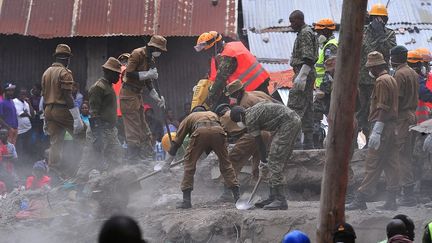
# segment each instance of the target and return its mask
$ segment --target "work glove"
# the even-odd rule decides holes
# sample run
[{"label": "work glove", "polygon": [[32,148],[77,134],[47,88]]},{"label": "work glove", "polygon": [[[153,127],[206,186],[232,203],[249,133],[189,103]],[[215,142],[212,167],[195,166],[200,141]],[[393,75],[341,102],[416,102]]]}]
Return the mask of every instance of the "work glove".
[{"label": "work glove", "polygon": [[269,171],[268,164],[267,162],[260,161],[259,166],[259,176],[263,179],[265,180],[268,179],[269,175]]},{"label": "work glove", "polygon": [[151,98],[155,100],[156,101],[158,106],[162,109],[166,108],[165,107],[165,100],[163,96],[159,97],[159,96],[156,90],[154,89],[152,89],[149,94]]},{"label": "work glove", "polygon": [[425,140],[423,145],[423,149],[425,152],[432,153],[432,134],[429,134]]},{"label": "work glove", "polygon": [[307,78],[311,70],[311,67],[305,64],[303,64],[299,72],[294,81],[294,88],[298,90],[304,91],[306,86]]},{"label": "work glove", "polygon": [[371,27],[373,31],[376,35],[380,35],[384,34],[385,30],[385,24],[383,20],[381,18],[377,17],[373,19],[373,20],[370,24]]},{"label": "work glove", "polygon": [[173,156],[168,153],[167,152],[167,157],[164,162],[164,164],[162,168],[162,172],[165,173],[169,172],[170,170],[170,166],[173,161],[175,157],[176,156]]},{"label": "work glove", "polygon": [[378,150],[380,146],[381,135],[384,127],[384,123],[382,122],[376,122],[374,126],[371,134],[369,138],[369,141],[368,146],[373,149]]},{"label": "work glove", "polygon": [[76,134],[80,133],[84,128],[84,124],[80,116],[79,108],[77,107],[73,107],[75,108],[69,109],[69,110],[72,116],[74,121],[73,122],[73,133]]},{"label": "work glove", "polygon": [[142,81],[150,79],[158,79],[158,73],[156,68],[152,68],[147,71],[142,71],[138,72],[140,82],[141,81]]},{"label": "work glove", "polygon": [[44,135],[48,136],[49,135],[48,130],[48,128],[47,123],[45,119],[43,119],[43,131]]}]

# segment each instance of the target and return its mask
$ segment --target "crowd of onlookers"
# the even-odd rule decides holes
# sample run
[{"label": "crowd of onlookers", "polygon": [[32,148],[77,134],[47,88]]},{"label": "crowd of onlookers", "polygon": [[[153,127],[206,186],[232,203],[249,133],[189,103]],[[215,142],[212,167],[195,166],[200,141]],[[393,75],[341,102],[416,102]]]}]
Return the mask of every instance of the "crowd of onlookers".
[{"label": "crowd of onlookers", "polygon": [[[118,215],[120,216],[113,216],[104,223],[99,234],[99,243],[113,243],[117,242],[138,243],[142,243],[146,242],[143,238],[142,232],[137,222],[131,217]],[[409,216],[402,214],[394,216],[386,226],[386,234],[387,238],[377,243],[410,243],[414,242],[415,236],[415,226],[413,221]],[[357,238],[354,228],[349,223],[342,223],[335,226],[332,236],[334,243],[355,243]],[[311,241],[307,234],[299,230],[293,230],[284,235],[281,241],[283,243],[310,243]],[[425,226],[422,238],[422,243],[432,243],[432,238],[431,232],[432,226],[432,222],[431,222]]]},{"label": "crowd of onlookers", "polygon": [[[0,196],[16,188],[27,189],[35,189],[51,185],[51,179],[48,175],[48,169],[47,160],[49,145],[49,138],[46,134],[44,126],[43,99],[41,92],[42,89],[40,84],[35,84],[30,90],[26,88],[17,88],[13,83],[6,83],[1,86],[0,93]],[[146,118],[153,137],[155,152],[155,159],[163,160],[165,152],[161,148],[160,142],[167,130],[165,125],[150,104],[144,103],[143,106],[145,110]],[[75,166],[79,164],[80,156],[79,152],[84,145],[74,141],[73,136],[66,131],[65,133],[62,157],[66,165]],[[75,83],[73,89],[74,105],[80,109],[82,121],[89,126],[90,108],[85,92],[81,94],[79,83]],[[178,128],[180,121],[176,119],[172,110],[167,109],[166,120],[170,131],[175,132]],[[125,140],[121,119],[119,119],[119,139],[125,149],[127,146]],[[190,104],[185,104],[187,112],[190,110]]]}]

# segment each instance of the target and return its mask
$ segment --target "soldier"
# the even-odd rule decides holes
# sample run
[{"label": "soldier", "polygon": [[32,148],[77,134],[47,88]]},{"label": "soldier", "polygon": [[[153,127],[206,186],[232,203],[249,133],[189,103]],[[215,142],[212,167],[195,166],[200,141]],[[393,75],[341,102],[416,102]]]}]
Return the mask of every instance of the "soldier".
[{"label": "soldier", "polygon": [[73,79],[72,72],[67,68],[72,55],[70,47],[64,44],[57,45],[54,55],[55,61],[43,74],[41,83],[44,102],[45,125],[47,134],[50,136],[50,144],[48,164],[51,170],[58,172],[59,176],[64,176],[65,172],[62,165],[60,165],[60,157],[64,138],[66,130],[71,134],[78,134],[83,130],[84,126],[80,116],[79,107],[74,107],[74,103],[72,95],[72,90],[74,82]]},{"label": "soldier", "polygon": [[83,150],[83,154],[77,174],[78,179],[84,181],[92,169],[96,169],[101,170],[101,164],[96,164],[103,160],[107,163],[108,169],[121,162],[122,148],[117,135],[118,131],[116,127],[117,121],[116,109],[117,111],[116,96],[112,86],[119,81],[119,76],[121,72],[121,64],[117,59],[110,57],[102,67],[103,73],[103,77],[98,80],[89,90],[90,117],[90,125],[91,129],[88,133],[86,145]]},{"label": "soldier", "polygon": [[385,172],[387,191],[387,196],[386,203],[382,206],[377,208],[388,210],[397,210],[396,197],[399,187],[399,171],[398,156],[396,144],[396,121],[398,113],[398,88],[396,80],[388,74],[386,61],[381,53],[374,51],[368,55],[368,60],[366,64],[370,71],[370,75],[376,77],[375,86],[371,98],[371,105],[369,118],[369,122],[373,123],[373,129],[370,137],[368,153],[366,159],[365,176],[358,190],[352,203],[346,206],[346,210],[367,209],[366,198],[374,190],[383,171]]},{"label": "soldier", "polygon": [[396,46],[390,51],[391,59],[390,57],[391,64],[395,70],[394,78],[398,84],[399,90],[398,112],[397,129],[398,133],[396,139],[397,145],[399,152],[399,160],[401,175],[401,183],[403,191],[403,197],[399,202],[399,206],[414,206],[417,204],[414,196],[414,189],[415,183],[413,171],[413,160],[412,160],[414,140],[414,135],[409,131],[409,127],[416,124],[416,113],[415,115],[419,97],[419,75],[411,68],[407,65],[407,56],[408,50],[402,46]]},{"label": "soldier", "polygon": [[213,150],[218,155],[220,171],[227,187],[231,189],[235,202],[239,197],[239,184],[230,160],[228,158],[226,139],[226,134],[221,126],[219,119],[215,113],[208,111],[202,106],[196,106],[186,118],[181,122],[175,138],[168,153],[163,170],[168,172],[171,162],[173,161],[178,149],[182,144],[187,134],[190,134],[190,141],[184,159],[184,176],[181,185],[181,189],[183,193],[183,201],[177,204],[177,208],[187,209],[192,207],[191,200],[191,191],[193,190],[194,180],[193,178],[196,170],[196,164],[202,153]]},{"label": "soldier", "polygon": [[369,72],[365,65],[369,52],[376,51],[382,53],[387,64],[389,63],[390,53],[390,49],[396,46],[396,41],[395,32],[391,29],[385,27],[388,20],[388,14],[385,5],[377,3],[373,5],[369,13],[370,17],[370,23],[365,27],[361,55],[361,64],[359,84],[359,89],[360,109],[357,114],[357,118],[359,125],[359,132],[362,131],[366,137],[367,142],[368,141],[370,130],[370,125],[368,121],[369,111],[371,99],[370,99],[372,91],[374,88],[374,79],[369,76]]},{"label": "soldier", "polygon": [[[261,102],[247,109],[240,106],[236,106],[232,108],[230,115],[231,120],[238,123],[239,127],[246,127],[249,134],[254,137],[261,155],[260,170],[260,177],[267,178],[269,172],[272,172],[269,180],[270,186],[270,195],[268,199],[259,202],[254,206],[268,210],[286,210],[288,207],[284,194],[283,186],[282,182],[283,178],[283,170],[284,166],[289,159],[292,153],[295,140],[300,132],[301,124],[300,118],[297,113],[282,104],[278,104],[267,102]],[[261,130],[273,133],[273,139],[270,146],[270,151],[268,157],[264,141],[261,135]]]},{"label": "soldier", "polygon": [[288,106],[300,116],[302,120],[302,131],[304,134],[304,138],[303,149],[313,149],[313,109],[312,105],[313,101],[313,89],[316,75],[315,73],[314,66],[318,58],[318,44],[316,36],[313,31],[304,21],[304,14],[298,10],[294,10],[289,17],[292,29],[298,33],[294,45],[290,64],[294,70],[294,85],[289,94]]},{"label": "soldier", "polygon": [[160,56],[162,51],[167,52],[166,46],[167,42],[165,38],[158,35],[154,35],[145,47],[138,48],[133,50],[129,58],[125,73],[124,82],[120,91],[120,108],[122,113],[125,131],[127,146],[127,160],[135,160],[139,158],[145,159],[153,156],[152,138],[151,133],[145,118],[141,93],[145,86],[150,92],[150,97],[154,99],[162,109],[165,107],[165,101],[162,96],[161,99],[153,86],[153,80],[158,78],[158,74],[157,70],[154,66],[156,58]]}]

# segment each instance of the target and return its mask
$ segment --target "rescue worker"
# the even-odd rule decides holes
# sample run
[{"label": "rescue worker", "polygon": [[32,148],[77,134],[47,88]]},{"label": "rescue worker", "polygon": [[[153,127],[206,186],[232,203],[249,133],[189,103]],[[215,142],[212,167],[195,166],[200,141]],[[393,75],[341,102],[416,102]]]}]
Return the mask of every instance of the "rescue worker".
[{"label": "rescue worker", "polygon": [[432,55],[431,53],[428,49],[424,48],[420,48],[415,51],[421,56],[420,71],[419,75],[423,77],[420,81],[420,85],[419,96],[421,101],[426,102],[424,105],[426,105],[429,109],[429,113],[432,108],[432,75],[430,65],[431,60],[432,62]]},{"label": "rescue worker", "polygon": [[396,121],[398,113],[398,88],[396,80],[388,74],[386,61],[381,53],[374,51],[369,54],[366,64],[370,71],[370,75],[376,78],[375,86],[372,93],[369,120],[373,125],[369,143],[369,148],[366,159],[365,176],[358,190],[352,203],[346,205],[346,210],[367,209],[366,200],[367,196],[374,191],[383,170],[385,173],[387,194],[386,203],[377,208],[387,210],[397,210],[396,197],[399,187],[399,178],[398,149],[396,146]]},{"label": "rescue worker", "polygon": [[154,67],[156,59],[161,55],[161,52],[167,52],[166,46],[167,42],[165,38],[159,35],[153,35],[146,46],[133,50],[129,58],[125,72],[124,82],[120,91],[120,108],[122,113],[127,145],[127,151],[126,156],[129,161],[133,161],[139,159],[146,159],[153,156],[152,136],[145,118],[142,97],[141,95],[145,86],[150,91],[149,96],[156,101],[160,108],[166,107],[164,98],[159,96],[153,85],[153,80],[158,78],[158,70]]},{"label": "rescue worker", "polygon": [[[286,210],[288,207],[284,193],[283,184],[283,169],[292,154],[294,143],[301,129],[301,119],[297,113],[284,105],[267,102],[261,102],[247,109],[240,106],[236,106],[232,108],[230,115],[231,120],[238,123],[239,127],[246,127],[249,134],[254,137],[261,156],[260,167],[260,177],[267,178],[270,171],[271,173],[269,180],[270,188],[270,194],[268,199],[262,200],[256,203],[255,206],[267,210]],[[271,132],[274,136],[270,145],[270,151],[267,157],[267,149],[261,133],[263,131]]]},{"label": "rescue worker", "polygon": [[333,20],[326,18],[320,20],[314,24],[314,29],[318,36],[318,43],[320,47],[319,52],[318,60],[315,65],[316,74],[315,85],[316,88],[319,88],[323,80],[326,71],[324,65],[325,61],[329,58],[337,55],[338,41],[333,34],[336,29],[336,25]]},{"label": "rescue worker", "polygon": [[196,106],[191,112],[180,124],[179,128],[168,153],[163,167],[163,171],[169,171],[170,164],[174,159],[178,150],[182,144],[186,136],[190,133],[190,141],[184,159],[184,173],[183,180],[181,184],[181,189],[183,193],[183,201],[177,204],[177,208],[187,209],[192,207],[191,200],[191,195],[194,185],[194,176],[196,169],[196,164],[201,155],[205,152],[208,154],[212,149],[218,157],[220,170],[225,182],[226,186],[231,189],[234,201],[239,200],[239,184],[227,152],[226,135],[219,121],[218,117],[215,113],[208,111],[202,106]]},{"label": "rescue worker", "polygon": [[422,239],[422,243],[432,243],[432,222],[430,222],[425,226],[424,231],[424,233]]},{"label": "rescue worker", "polygon": [[295,74],[293,78],[294,85],[289,94],[288,107],[296,112],[302,118],[302,131],[304,135],[303,149],[313,149],[313,88],[316,76],[315,70],[313,68],[318,58],[318,44],[316,36],[311,28],[305,24],[303,11],[295,10],[290,15],[289,19],[293,30],[298,33],[294,45],[290,64],[293,68]]},{"label": "rescue worker", "polygon": [[412,156],[414,143],[413,134],[409,131],[409,127],[416,124],[416,119],[415,114],[418,101],[418,94],[419,86],[418,82],[419,78],[418,74],[411,68],[407,65],[407,56],[408,50],[402,46],[396,46],[389,51],[391,56],[390,61],[392,66],[395,70],[394,78],[398,85],[399,91],[397,133],[396,139],[399,155],[399,160],[401,175],[401,183],[403,191],[403,196],[399,203],[400,206],[416,206],[416,201],[414,197],[414,189],[415,181],[414,181]]},{"label": "rescue worker", "polygon": [[384,56],[384,60],[389,64],[390,53],[390,49],[396,46],[396,41],[395,32],[391,29],[385,26],[388,21],[388,14],[386,6],[378,2],[378,4],[373,4],[369,13],[369,23],[364,29],[362,49],[361,54],[361,63],[359,83],[359,89],[360,109],[357,114],[357,118],[359,125],[359,133],[361,130],[366,137],[366,142],[368,142],[371,125],[368,121],[369,112],[371,99],[370,99],[372,91],[374,88],[374,79],[370,77],[368,69],[365,65],[367,61],[368,54],[373,51],[378,51]]},{"label": "rescue worker", "polygon": [[84,125],[80,115],[79,107],[74,107],[74,101],[72,95],[72,89],[74,82],[72,72],[67,68],[69,64],[72,53],[70,47],[65,44],[58,44],[53,55],[55,59],[54,63],[43,74],[41,83],[44,102],[44,113],[45,117],[44,122],[44,130],[50,137],[50,144],[48,164],[51,171],[55,171],[61,177],[70,174],[63,170],[65,166],[60,164],[63,144],[66,130],[70,134],[78,135],[84,129]]},{"label": "rescue worker", "polygon": [[[121,64],[115,57],[110,57],[102,66],[103,76],[91,86],[89,90],[90,118],[90,123],[91,131],[88,131],[86,145],[83,149],[83,153],[77,174],[77,178],[84,182],[88,177],[90,171],[96,169],[100,171],[103,169],[111,169],[116,165],[121,164],[122,152],[122,148],[117,135],[118,131],[116,127],[117,121],[116,109],[117,110],[116,96],[112,85],[119,81],[119,76],[121,72]],[[104,168],[100,162],[106,162],[108,168]]]},{"label": "rescue worker", "polygon": [[247,91],[259,90],[268,94],[268,89],[267,89],[270,79],[269,74],[257,60],[253,54],[246,48],[242,42],[238,41],[234,41],[226,43],[222,41],[222,36],[215,31],[212,31],[203,33],[199,36],[195,50],[199,52],[204,50],[211,54],[209,78],[213,83],[209,91],[207,102],[211,104],[214,110],[220,103],[227,103],[226,97],[223,95],[223,91],[226,85],[238,79],[243,83]]},{"label": "rescue worker", "polygon": [[120,94],[120,90],[122,86],[125,73],[125,71],[130,55],[129,53],[123,53],[117,58],[120,62],[122,66],[121,67],[121,73],[119,77],[119,81],[113,84],[113,88],[115,92],[117,101],[117,123],[116,128],[117,126],[119,141],[120,139],[121,144],[125,144],[126,143],[124,127],[121,110],[120,107],[120,97],[119,99]]}]

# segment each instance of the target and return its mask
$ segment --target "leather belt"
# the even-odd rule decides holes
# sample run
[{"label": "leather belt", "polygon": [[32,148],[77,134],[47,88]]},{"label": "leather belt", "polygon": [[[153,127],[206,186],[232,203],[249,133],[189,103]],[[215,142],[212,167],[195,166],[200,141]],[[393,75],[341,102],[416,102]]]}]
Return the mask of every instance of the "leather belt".
[{"label": "leather belt", "polygon": [[122,84],[122,88],[124,88],[133,92],[140,94],[142,91],[142,89],[129,84],[125,82]]}]

